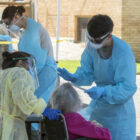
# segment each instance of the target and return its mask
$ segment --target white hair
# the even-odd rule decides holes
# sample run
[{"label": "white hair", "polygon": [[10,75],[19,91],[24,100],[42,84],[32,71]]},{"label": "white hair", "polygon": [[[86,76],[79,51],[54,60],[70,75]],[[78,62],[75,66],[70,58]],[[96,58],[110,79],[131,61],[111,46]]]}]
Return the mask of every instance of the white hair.
[{"label": "white hair", "polygon": [[70,83],[66,83],[62,85],[57,88],[56,89],[52,94],[49,102],[51,107],[51,108],[61,110],[63,114],[64,113],[73,112],[77,112],[81,107],[81,101],[77,92],[72,86]]}]

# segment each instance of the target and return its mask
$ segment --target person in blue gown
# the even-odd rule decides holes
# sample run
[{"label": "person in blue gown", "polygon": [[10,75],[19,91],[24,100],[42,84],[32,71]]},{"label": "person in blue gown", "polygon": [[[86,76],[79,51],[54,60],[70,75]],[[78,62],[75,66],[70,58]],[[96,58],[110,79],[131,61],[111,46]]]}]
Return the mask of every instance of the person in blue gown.
[{"label": "person in blue gown", "polygon": [[5,8],[2,15],[2,21],[8,25],[10,33],[14,33],[16,37],[22,27],[23,31],[18,44],[18,50],[21,51],[26,52],[32,55],[36,58],[36,65],[39,82],[39,88],[36,87],[35,95],[39,98],[41,97],[42,98],[48,103],[49,98],[56,85],[57,73],[57,67],[56,63],[54,59],[53,53],[53,49],[51,41],[49,35],[47,31],[42,25],[30,18],[26,18],[23,14],[25,12],[25,8],[22,6],[9,6]]},{"label": "person in blue gown", "polygon": [[81,66],[77,68],[76,72],[73,74],[69,72],[64,68],[58,68],[59,75],[65,79],[79,86],[85,86],[90,85],[95,81],[96,85],[85,91],[92,99],[92,104],[90,104],[90,109],[91,113],[90,120],[95,120],[102,124],[102,125],[110,130],[112,136],[112,140],[136,140],[136,119],[135,108],[133,98],[134,93],[135,93],[137,88],[136,83],[136,65],[134,56],[132,51],[129,45],[124,41],[113,35],[112,36],[113,27],[113,23],[112,19],[108,16],[99,14],[92,17],[87,26],[87,30],[86,34],[87,38],[87,45],[81,57]]}]

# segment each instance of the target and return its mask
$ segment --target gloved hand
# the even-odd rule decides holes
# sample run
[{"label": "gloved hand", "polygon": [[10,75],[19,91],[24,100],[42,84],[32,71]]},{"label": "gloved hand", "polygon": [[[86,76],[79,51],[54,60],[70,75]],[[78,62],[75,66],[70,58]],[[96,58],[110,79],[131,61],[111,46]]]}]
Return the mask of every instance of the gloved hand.
[{"label": "gloved hand", "polygon": [[65,68],[61,69],[62,68],[57,68],[58,74],[64,79],[70,81],[75,81],[77,77],[73,74],[69,73]]},{"label": "gloved hand", "polygon": [[50,120],[59,120],[59,113],[61,113],[61,111],[54,109],[52,109],[46,108],[42,114],[44,114],[42,115],[46,117]]},{"label": "gloved hand", "polygon": [[105,88],[103,87],[93,87],[89,89],[84,91],[86,93],[93,99],[97,99],[101,97],[105,94]]}]

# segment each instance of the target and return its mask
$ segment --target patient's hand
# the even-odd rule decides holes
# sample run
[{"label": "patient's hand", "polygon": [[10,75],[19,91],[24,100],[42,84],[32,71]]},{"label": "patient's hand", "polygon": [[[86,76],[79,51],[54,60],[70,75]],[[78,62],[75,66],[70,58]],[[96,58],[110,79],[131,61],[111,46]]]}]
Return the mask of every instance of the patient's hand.
[{"label": "patient's hand", "polygon": [[91,121],[91,122],[98,127],[104,127],[102,125],[95,120]]}]

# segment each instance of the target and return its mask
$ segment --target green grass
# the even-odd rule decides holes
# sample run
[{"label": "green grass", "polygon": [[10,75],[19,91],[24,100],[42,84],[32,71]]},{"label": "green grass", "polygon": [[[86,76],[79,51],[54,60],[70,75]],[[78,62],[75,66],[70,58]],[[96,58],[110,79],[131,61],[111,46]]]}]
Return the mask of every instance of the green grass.
[{"label": "green grass", "polygon": [[[80,66],[80,61],[78,60],[59,60],[58,67],[65,68],[66,68],[69,72],[74,73],[78,66]],[[137,74],[140,74],[140,63],[137,63]]]},{"label": "green grass", "polygon": [[140,74],[140,63],[137,63],[137,74]]},{"label": "green grass", "polygon": [[78,66],[80,66],[80,61],[78,60],[59,60],[58,67],[65,68],[70,72],[73,73],[75,72]]}]

